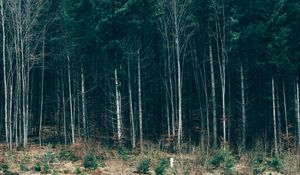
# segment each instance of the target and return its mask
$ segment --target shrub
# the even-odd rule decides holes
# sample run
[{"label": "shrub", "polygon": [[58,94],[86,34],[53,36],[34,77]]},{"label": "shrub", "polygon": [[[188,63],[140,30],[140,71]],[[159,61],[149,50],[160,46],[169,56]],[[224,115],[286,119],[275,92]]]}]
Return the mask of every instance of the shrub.
[{"label": "shrub", "polygon": [[84,174],[80,169],[79,167],[76,167],[75,172],[76,175],[84,175]]},{"label": "shrub", "polygon": [[4,171],[5,175],[20,175],[20,174],[16,172]]},{"label": "shrub", "polygon": [[84,168],[89,169],[97,169],[98,165],[97,159],[93,154],[89,153],[84,157],[83,163],[84,167]]},{"label": "shrub", "polygon": [[73,162],[78,160],[78,158],[72,151],[68,150],[61,150],[59,154],[59,159],[65,161],[71,161]]},{"label": "shrub", "polygon": [[48,163],[44,163],[43,166],[43,172],[45,173],[49,173],[50,171],[50,167]]},{"label": "shrub", "polygon": [[27,164],[21,161],[19,167],[21,171],[28,171],[29,170]]},{"label": "shrub", "polygon": [[125,161],[128,160],[128,151],[125,147],[121,147],[118,149],[118,153],[121,159]]},{"label": "shrub", "polygon": [[254,159],[253,161],[252,170],[253,174],[256,175],[262,174],[266,169],[265,161],[264,160],[264,156],[261,154],[257,154]]},{"label": "shrub", "polygon": [[223,167],[225,172],[225,174],[231,174],[233,170],[234,164],[235,159],[231,152],[227,150],[219,150],[215,156],[208,162],[215,167]]},{"label": "shrub", "polygon": [[158,175],[165,175],[168,167],[169,165],[169,163],[167,159],[163,159],[161,160],[160,160],[156,168],[155,169],[155,173]]},{"label": "shrub", "polygon": [[151,160],[149,159],[142,159],[144,160],[140,161],[137,167],[137,172],[140,173],[145,174],[149,173],[151,164]]},{"label": "shrub", "polygon": [[30,158],[27,156],[25,156],[25,157],[21,159],[21,161],[19,165],[20,170],[23,171],[28,171],[29,170],[28,165],[29,160],[30,162]]},{"label": "shrub", "polygon": [[280,170],[282,167],[282,160],[280,158],[276,157],[272,158],[268,163],[268,166],[272,169],[276,171],[280,171]]},{"label": "shrub", "polygon": [[223,152],[218,152],[210,161],[209,160],[210,164],[216,167],[219,167],[224,161],[225,160]]},{"label": "shrub", "polygon": [[38,161],[34,166],[34,170],[38,172],[40,172],[42,170],[41,165],[40,161],[39,163]]},{"label": "shrub", "polygon": [[44,161],[48,163],[49,165],[49,163],[53,163],[55,159],[55,154],[50,150],[51,151],[47,151],[44,156]]},{"label": "shrub", "polygon": [[10,166],[6,163],[0,163],[0,170],[4,171],[4,172],[8,171],[9,167]]}]

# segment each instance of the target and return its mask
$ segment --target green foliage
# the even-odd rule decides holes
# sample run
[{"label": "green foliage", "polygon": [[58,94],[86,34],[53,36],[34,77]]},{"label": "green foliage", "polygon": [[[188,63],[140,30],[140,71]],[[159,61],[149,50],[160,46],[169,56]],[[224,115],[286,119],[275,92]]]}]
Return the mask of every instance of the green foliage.
[{"label": "green foliage", "polygon": [[59,154],[59,159],[65,161],[71,161],[73,162],[78,160],[78,158],[72,151],[68,150],[61,150]]},{"label": "green foliage", "polygon": [[169,165],[169,161],[167,159],[163,159],[161,160],[160,160],[156,168],[155,169],[156,174],[159,175],[165,175],[167,171]]},{"label": "green foliage", "polygon": [[129,152],[128,154],[128,149],[126,149],[126,148],[122,146],[122,148],[121,146],[118,150],[118,153],[121,159],[125,161],[128,160],[129,156],[128,157]]},{"label": "green foliage", "polygon": [[5,171],[3,172],[8,171],[9,167],[10,166],[6,163],[0,163],[0,170]]},{"label": "green foliage", "polygon": [[52,175],[59,175],[59,172],[57,170],[53,170],[52,173]]},{"label": "green foliage", "polygon": [[45,173],[49,173],[50,171],[50,167],[48,163],[44,163],[43,166],[43,172]]},{"label": "green foliage", "polygon": [[46,164],[53,163],[55,159],[55,155],[53,151],[49,150],[49,152],[48,150],[44,156],[44,161],[48,163]]},{"label": "green foliage", "polygon": [[261,174],[268,169],[275,171],[279,171],[282,170],[283,166],[283,161],[279,157],[267,158],[265,157],[261,154],[257,154],[254,159],[253,162],[252,167],[252,171],[254,175],[258,175]]},{"label": "green foliage", "polygon": [[28,165],[28,164],[30,161],[30,157],[26,155],[21,159],[19,166],[20,170],[23,171],[28,171],[29,170]]},{"label": "green foliage", "polygon": [[230,151],[221,149],[217,152],[209,162],[211,165],[217,168],[221,167],[222,168],[224,169],[225,174],[231,174],[233,170],[234,166],[235,159],[233,155]]},{"label": "green foliage", "polygon": [[224,159],[224,154],[221,153],[223,152],[219,152],[209,161],[210,163],[210,164],[216,167],[218,167],[224,162],[225,158]]},{"label": "green foliage", "polygon": [[137,172],[142,174],[146,174],[149,173],[151,165],[151,160],[149,159],[144,159],[140,161],[137,167]]},{"label": "green foliage", "polygon": [[268,161],[268,165],[272,170],[279,171],[282,169],[282,164],[283,164],[281,159],[279,157],[276,157],[272,158],[272,159]]},{"label": "green foliage", "polygon": [[16,172],[4,171],[5,175],[20,175],[20,174]]},{"label": "green foliage", "polygon": [[39,172],[41,172],[42,168],[41,164],[42,163],[38,162],[36,163],[35,163],[34,167],[34,171]]},{"label": "green foliage", "polygon": [[79,167],[76,167],[75,172],[76,175],[82,175],[85,174],[81,171]]},{"label": "green foliage", "polygon": [[84,158],[83,162],[84,168],[89,169],[93,169],[93,170],[98,168],[98,163],[97,159],[92,153],[88,153]]}]

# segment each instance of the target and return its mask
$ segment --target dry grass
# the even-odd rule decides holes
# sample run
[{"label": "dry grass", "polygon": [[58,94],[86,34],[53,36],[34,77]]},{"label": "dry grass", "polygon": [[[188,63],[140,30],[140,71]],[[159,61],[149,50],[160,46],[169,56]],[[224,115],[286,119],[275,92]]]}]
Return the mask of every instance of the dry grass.
[{"label": "dry grass", "polygon": [[[65,148],[73,153],[80,159],[76,161],[63,161],[58,159],[60,151],[65,149],[64,145],[57,145],[54,147],[48,146],[40,147],[36,145],[29,146],[26,150],[16,151],[6,151],[4,144],[0,145],[0,164],[5,163],[9,165],[9,171],[25,175],[44,174],[67,174],[74,175],[77,173],[96,175],[132,175],[136,174],[136,167],[143,159],[151,159],[151,169],[150,174],[155,174],[154,171],[158,164],[159,160],[164,159],[175,158],[174,167],[167,170],[167,175],[213,175],[224,174],[224,165],[218,167],[214,167],[209,163],[215,155],[215,152],[206,152],[197,147],[191,148],[189,153],[170,153],[160,151],[158,145],[148,144],[143,154],[138,153],[138,150],[130,150],[125,161],[119,153],[118,150],[106,148],[95,142],[84,143],[80,138],[76,143]],[[282,174],[295,175],[300,174],[298,170],[299,166],[299,162],[295,161],[298,158],[295,152],[285,153],[282,159],[283,165],[281,172],[276,172],[268,168],[262,173],[268,175],[278,175]],[[252,165],[256,152],[249,152],[236,157],[235,160],[233,170],[231,174],[247,175],[253,174]],[[95,156],[99,156],[104,160],[101,160],[103,167],[99,167],[95,170],[88,170],[84,169],[82,159],[91,151]],[[49,164],[50,169],[48,173],[44,172],[34,172],[34,166],[39,162],[43,162],[46,154],[53,154],[53,160]],[[28,167],[28,171],[21,171],[20,165],[23,163]]]}]

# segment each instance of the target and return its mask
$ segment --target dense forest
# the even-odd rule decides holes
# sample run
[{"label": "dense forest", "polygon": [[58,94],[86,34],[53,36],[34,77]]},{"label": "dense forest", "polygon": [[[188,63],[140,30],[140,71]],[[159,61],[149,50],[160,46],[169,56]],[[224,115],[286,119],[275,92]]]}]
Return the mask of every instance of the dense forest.
[{"label": "dense forest", "polygon": [[260,143],[266,151],[279,155],[283,150],[300,148],[300,92],[299,88],[300,52],[300,0],[294,0],[165,0],[0,0],[1,10],[1,39],[0,124],[0,141],[5,142],[8,148],[23,147],[33,143],[43,145],[50,143],[73,144],[81,137],[84,141],[92,140],[108,145],[122,145],[143,150],[146,144],[153,143],[176,150],[185,149],[191,146],[199,146],[204,149],[228,147],[237,150],[250,150]]}]

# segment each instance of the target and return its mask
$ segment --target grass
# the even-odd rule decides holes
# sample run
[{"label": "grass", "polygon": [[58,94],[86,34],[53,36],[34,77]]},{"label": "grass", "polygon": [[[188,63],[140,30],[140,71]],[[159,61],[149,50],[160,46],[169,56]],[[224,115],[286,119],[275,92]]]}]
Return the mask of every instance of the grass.
[{"label": "grass", "polygon": [[[198,147],[192,147],[189,151],[173,153],[160,151],[158,145],[152,144],[148,144],[143,153],[123,147],[118,149],[102,147],[101,145],[96,143],[89,144],[78,144],[70,146],[66,149],[62,145],[40,147],[36,146],[32,146],[25,151],[6,151],[3,157],[0,158],[0,172],[11,172],[32,174],[36,172],[46,174],[95,174],[99,173],[116,174],[122,173],[124,175],[136,173],[146,174],[150,172],[159,175],[189,175],[210,173],[211,174],[261,174],[266,173],[277,174],[275,173],[296,174],[299,172],[297,164],[297,153],[292,151],[288,152],[282,152],[279,157],[275,157],[270,154],[265,153],[262,149],[257,149],[250,151],[237,154],[229,150],[214,150],[207,152]],[[170,168],[170,158],[174,158],[174,167]]]}]

